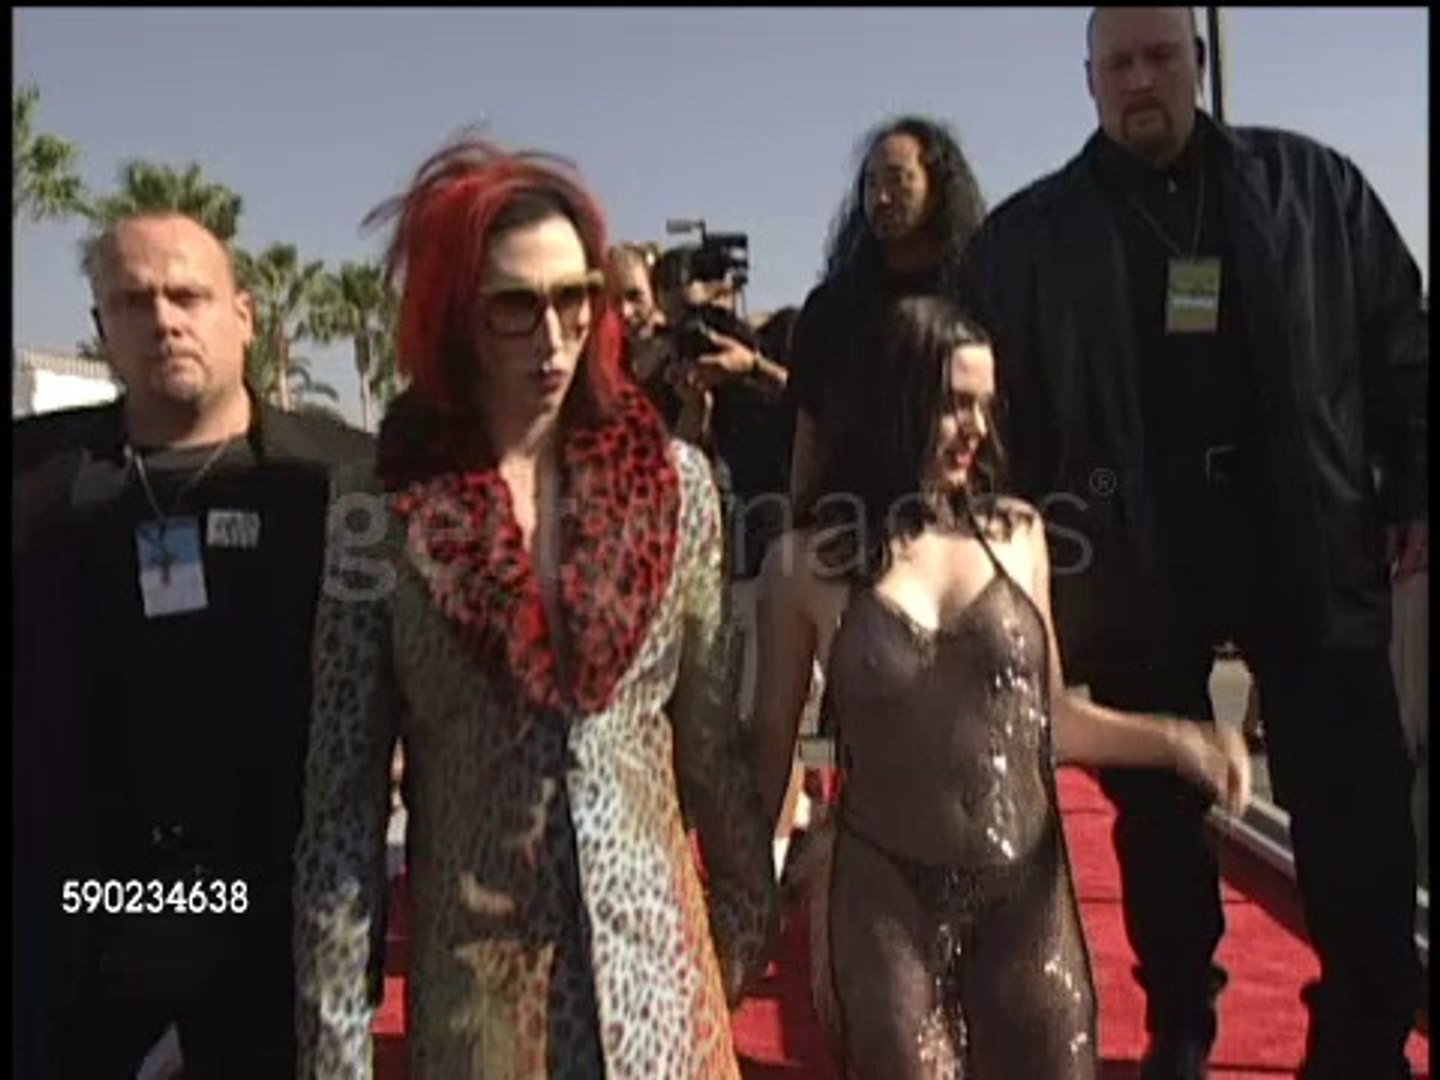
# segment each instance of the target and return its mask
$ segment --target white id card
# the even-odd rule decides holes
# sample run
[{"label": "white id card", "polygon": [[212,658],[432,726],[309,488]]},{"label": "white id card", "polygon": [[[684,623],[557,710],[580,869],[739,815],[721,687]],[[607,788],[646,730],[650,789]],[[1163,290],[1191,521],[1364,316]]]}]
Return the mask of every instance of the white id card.
[{"label": "white id card", "polygon": [[139,560],[139,580],[145,616],[151,618],[203,610],[208,606],[198,520],[188,516],[159,521],[148,521],[136,526],[136,541]]}]

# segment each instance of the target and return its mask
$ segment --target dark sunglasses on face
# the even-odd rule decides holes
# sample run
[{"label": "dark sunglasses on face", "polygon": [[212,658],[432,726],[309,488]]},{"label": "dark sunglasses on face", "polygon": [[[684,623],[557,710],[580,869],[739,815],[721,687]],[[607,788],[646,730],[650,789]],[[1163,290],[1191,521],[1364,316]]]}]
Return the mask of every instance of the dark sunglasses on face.
[{"label": "dark sunglasses on face", "polygon": [[604,290],[605,280],[602,270],[592,270],[584,274],[558,280],[543,289],[525,285],[505,285],[485,290],[482,295],[485,324],[491,332],[505,336],[523,336],[533,332],[551,307],[556,311],[563,332],[568,336],[576,335],[587,326],[591,304],[600,298]]}]

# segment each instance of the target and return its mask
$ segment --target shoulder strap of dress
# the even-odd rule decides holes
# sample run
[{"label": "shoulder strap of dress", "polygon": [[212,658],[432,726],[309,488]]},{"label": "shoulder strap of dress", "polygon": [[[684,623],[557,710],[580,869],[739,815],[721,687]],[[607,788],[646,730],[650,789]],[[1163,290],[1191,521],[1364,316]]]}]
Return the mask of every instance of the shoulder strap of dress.
[{"label": "shoulder strap of dress", "polygon": [[986,535],[986,533],[968,500],[964,507],[965,516],[980,543],[993,565],[997,575],[1009,580],[1010,575],[995,553]]}]

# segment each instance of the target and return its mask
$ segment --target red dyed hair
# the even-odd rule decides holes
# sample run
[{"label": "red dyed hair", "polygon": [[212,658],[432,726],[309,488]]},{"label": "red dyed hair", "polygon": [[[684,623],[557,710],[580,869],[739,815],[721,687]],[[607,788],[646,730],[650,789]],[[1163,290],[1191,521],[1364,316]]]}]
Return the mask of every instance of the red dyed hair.
[{"label": "red dyed hair", "polygon": [[[388,279],[403,278],[397,337],[398,364],[419,404],[451,416],[469,411],[467,369],[474,370],[474,329],[489,246],[497,235],[496,220],[519,199],[529,197],[550,205],[577,230],[590,268],[605,268],[605,222],[597,204],[579,180],[571,162],[534,151],[508,152],[467,132],[422,164],[408,190],[380,206],[365,219],[367,227],[392,218],[395,223],[385,260]],[[589,423],[608,417],[616,406],[623,381],[620,364],[622,327],[610,296],[597,296],[592,302],[591,325],[564,416]]]}]

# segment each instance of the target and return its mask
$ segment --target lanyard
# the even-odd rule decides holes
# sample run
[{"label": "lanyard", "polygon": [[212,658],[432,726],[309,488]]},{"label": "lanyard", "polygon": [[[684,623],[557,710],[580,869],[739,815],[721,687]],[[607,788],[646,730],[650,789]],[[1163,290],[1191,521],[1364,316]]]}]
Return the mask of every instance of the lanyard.
[{"label": "lanyard", "polygon": [[1130,204],[1173,254],[1178,257],[1192,257],[1198,253],[1201,230],[1204,212],[1205,172],[1201,169],[1199,177],[1194,230],[1191,243],[1188,251],[1183,250],[1171,237],[1130,191],[1125,194]]}]

